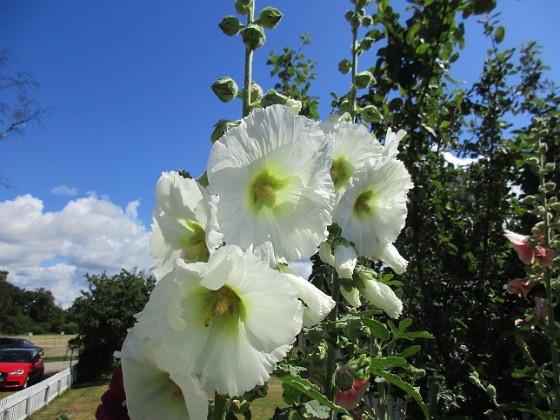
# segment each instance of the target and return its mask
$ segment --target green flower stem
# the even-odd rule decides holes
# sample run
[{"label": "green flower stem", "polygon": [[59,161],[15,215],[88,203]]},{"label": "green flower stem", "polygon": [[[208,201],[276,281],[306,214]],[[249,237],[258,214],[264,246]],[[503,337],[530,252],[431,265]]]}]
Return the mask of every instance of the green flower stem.
[{"label": "green flower stem", "polygon": [[[250,106],[251,102],[251,94],[252,72],[253,50],[247,47],[246,46],[245,57],[245,64],[244,68],[245,74],[244,83],[243,106],[243,118],[249,115],[251,108]],[[254,20],[255,0],[253,0],[249,7],[250,10],[247,16],[247,27],[252,24]]]},{"label": "green flower stem", "polygon": [[[554,393],[554,403],[552,408],[556,413],[556,417],[560,420],[560,376],[559,359],[557,349],[557,333],[555,323],[554,309],[557,303],[554,298],[552,283],[552,272],[551,267],[544,267],[544,278],[546,293],[546,297],[549,307],[547,322],[547,334],[550,341],[552,369],[553,373]],[[539,177],[543,200],[544,214],[544,227],[545,235],[544,239],[546,248],[550,250],[550,229],[548,207],[548,202],[546,194],[544,174],[545,156],[541,152],[539,157],[540,163],[540,173]],[[539,151],[541,148],[541,143],[539,139]]]},{"label": "green flower stem", "polygon": [[[338,308],[336,303],[327,319],[326,328],[328,348],[327,355],[326,384],[326,395],[329,400],[334,401],[336,389],[335,387],[336,367],[336,355],[337,351],[336,338],[336,331],[335,326],[338,314]],[[340,280],[334,268],[332,268],[332,286],[331,295],[333,300],[338,303],[340,296]],[[335,418],[336,414],[331,411],[331,417]]]},{"label": "green flower stem", "polygon": [[221,420],[225,419],[225,408],[226,400],[225,396],[222,395],[217,392],[215,393],[214,404],[214,408],[213,413],[212,420]]},{"label": "green flower stem", "polygon": [[[357,74],[358,62],[358,53],[359,49],[358,38],[358,27],[353,27],[352,30],[353,39],[352,46],[352,66],[351,75],[352,79],[351,90],[350,94],[351,114],[352,120],[355,121],[356,117],[356,103],[357,89],[354,83],[355,78]],[[355,13],[358,13],[359,8],[356,1]]]}]

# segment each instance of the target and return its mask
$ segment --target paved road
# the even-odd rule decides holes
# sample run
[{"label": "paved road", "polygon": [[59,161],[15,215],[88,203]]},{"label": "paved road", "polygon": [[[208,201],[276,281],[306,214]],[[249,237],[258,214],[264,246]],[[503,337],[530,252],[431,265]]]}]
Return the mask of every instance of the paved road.
[{"label": "paved road", "polygon": [[[63,361],[61,362],[54,362],[44,363],[45,369],[45,373],[55,372],[64,370],[70,366],[70,361]],[[72,364],[76,364],[77,362],[78,361],[74,360],[73,359]]]}]

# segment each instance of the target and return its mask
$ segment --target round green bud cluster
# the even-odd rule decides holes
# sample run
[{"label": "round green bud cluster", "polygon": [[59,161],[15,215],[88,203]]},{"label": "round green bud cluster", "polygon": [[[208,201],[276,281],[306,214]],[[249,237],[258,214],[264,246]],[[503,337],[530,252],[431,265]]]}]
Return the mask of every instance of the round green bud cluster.
[{"label": "round green bud cluster", "polygon": [[223,102],[228,102],[235,98],[239,92],[238,87],[234,80],[228,77],[222,77],[212,84],[211,87],[213,91],[219,99]]}]

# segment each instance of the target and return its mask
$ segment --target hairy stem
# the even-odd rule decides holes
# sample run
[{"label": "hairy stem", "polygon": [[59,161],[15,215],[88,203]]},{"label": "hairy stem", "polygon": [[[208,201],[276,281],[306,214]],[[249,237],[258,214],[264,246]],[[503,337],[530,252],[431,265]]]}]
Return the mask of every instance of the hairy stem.
[{"label": "hairy stem", "polygon": [[[334,401],[336,389],[335,389],[336,363],[336,355],[337,351],[335,326],[338,314],[338,309],[336,304],[327,318],[326,328],[328,347],[327,358],[326,381],[326,395],[329,400]],[[338,302],[340,295],[340,280],[334,268],[332,270],[332,288],[331,292],[332,298],[335,302]],[[336,415],[333,411],[332,416]]]},{"label": "hairy stem", "polygon": [[[247,47],[246,48],[245,55],[244,74],[245,72],[244,83],[243,108],[243,117],[248,116],[250,112],[252,99],[251,98],[252,70],[253,54],[253,50]],[[247,26],[253,23],[254,19],[255,0],[253,0],[249,6],[250,10],[247,16]]]},{"label": "hairy stem", "polygon": [[[549,306],[547,321],[547,334],[550,341],[551,360],[552,364],[554,393],[554,400],[552,409],[556,412],[556,417],[560,419],[560,376],[559,359],[557,349],[557,336],[554,313],[556,304],[553,293],[552,282],[552,272],[551,268],[547,266],[544,271],[544,280],[546,292],[546,299]],[[543,200],[544,214],[544,229],[545,233],[544,240],[546,249],[549,249],[551,237],[548,207],[548,202],[545,190],[545,180],[544,176],[545,156],[541,152],[539,157],[540,163],[540,173],[539,177]],[[541,143],[539,139],[538,145],[540,150]]]}]

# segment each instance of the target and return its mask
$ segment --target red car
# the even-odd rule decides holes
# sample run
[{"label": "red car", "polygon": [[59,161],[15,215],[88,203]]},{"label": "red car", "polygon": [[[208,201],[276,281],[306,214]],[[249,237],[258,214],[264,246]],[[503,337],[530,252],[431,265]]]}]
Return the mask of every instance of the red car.
[{"label": "red car", "polygon": [[35,349],[14,348],[8,349],[0,349],[0,388],[25,388],[29,384],[40,380],[44,372],[44,365],[42,357],[39,351]]}]

